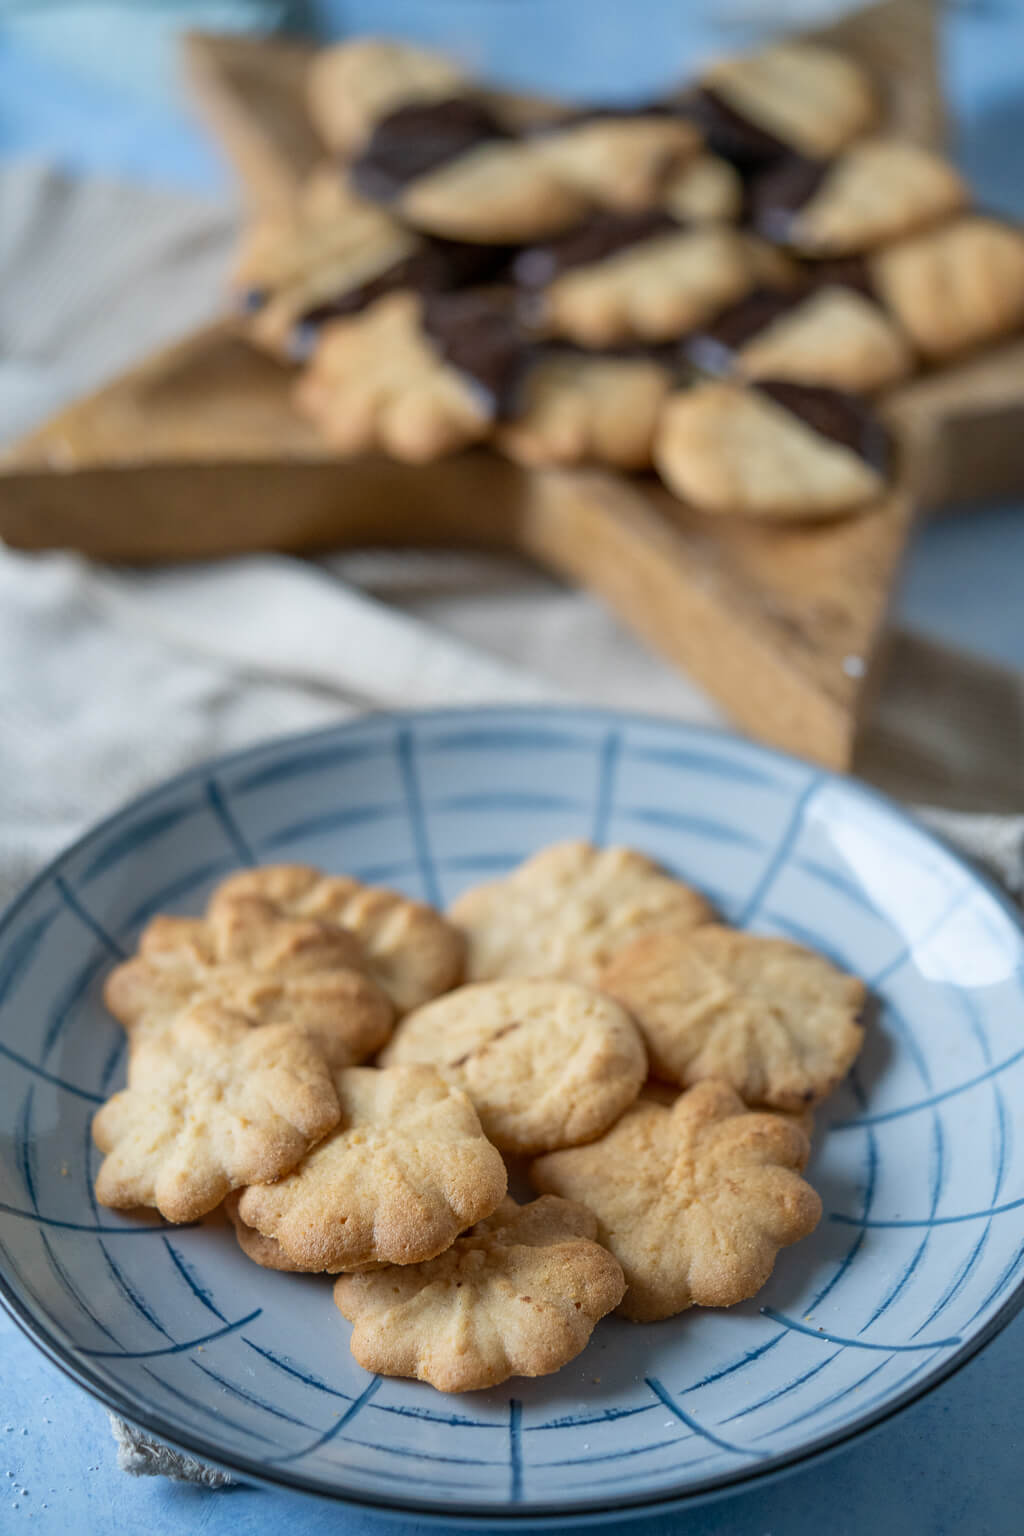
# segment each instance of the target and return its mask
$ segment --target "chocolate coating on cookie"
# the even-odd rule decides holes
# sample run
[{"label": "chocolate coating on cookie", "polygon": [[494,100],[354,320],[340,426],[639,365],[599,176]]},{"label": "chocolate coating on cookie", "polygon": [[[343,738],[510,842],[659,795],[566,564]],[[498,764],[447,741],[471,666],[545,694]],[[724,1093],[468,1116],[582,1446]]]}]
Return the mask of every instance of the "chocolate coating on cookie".
[{"label": "chocolate coating on cookie", "polygon": [[808,261],[802,269],[813,288],[828,285],[850,288],[877,302],[881,302],[867,262],[863,256],[849,256]]},{"label": "chocolate coating on cookie", "polygon": [[531,346],[519,323],[514,292],[507,290],[482,292],[471,290],[459,293],[425,295],[422,308],[423,329],[436,349],[448,364],[472,380],[487,397],[499,418],[515,414],[522,382],[530,362]]},{"label": "chocolate coating on cookie", "polygon": [[750,173],[787,154],[787,146],[773,134],[759,126],[733,107],[714,89],[706,86],[696,88],[680,101],[680,107],[699,127],[709,148],[736,166],[741,172]]},{"label": "chocolate coating on cookie", "polygon": [[781,380],[758,380],[754,387],[796,416],[821,435],[847,448],[883,477],[888,475],[891,458],[891,444],[889,436],[881,422],[865,403],[855,396],[821,386],[809,386]]},{"label": "chocolate coating on cookie", "polygon": [[302,323],[317,326],[329,320],[356,313],[384,294],[400,289],[409,289],[421,293],[442,293],[495,280],[502,274],[510,259],[511,251],[507,247],[471,244],[464,242],[425,237],[420,248],[375,276],[306,312],[302,317]]},{"label": "chocolate coating on cookie", "polygon": [[747,193],[747,215],[751,226],[767,239],[786,244],[794,217],[816,194],[829,170],[829,163],[790,153],[752,180]]},{"label": "chocolate coating on cookie", "polygon": [[727,370],[735,354],[751,339],[801,302],[806,295],[803,290],[787,291],[759,288],[717,317],[714,321],[684,340],[683,349],[685,356],[698,367],[710,373],[720,373]]},{"label": "chocolate coating on cookie", "polygon": [[682,226],[663,210],[653,209],[633,214],[597,213],[562,238],[524,250],[514,261],[513,271],[517,281],[527,288],[543,288],[563,273],[576,267],[595,264],[632,246],[661,235],[678,232]]},{"label": "chocolate coating on cookie", "polygon": [[416,102],[397,109],[377,123],[362,154],[354,162],[351,171],[353,183],[360,192],[375,202],[394,202],[411,183],[482,144],[511,136],[487,106],[468,97],[454,97],[440,101]]}]

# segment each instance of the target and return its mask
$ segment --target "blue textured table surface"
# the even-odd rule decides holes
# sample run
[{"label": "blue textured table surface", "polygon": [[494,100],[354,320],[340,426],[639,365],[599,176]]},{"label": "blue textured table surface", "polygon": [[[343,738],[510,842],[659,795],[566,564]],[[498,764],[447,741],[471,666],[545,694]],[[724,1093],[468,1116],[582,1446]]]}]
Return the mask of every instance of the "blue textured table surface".
[{"label": "blue textured table surface", "polygon": [[[1019,1536],[1024,1526],[1024,1438],[1019,1415],[1020,1382],[1024,1377],[1024,1318],[1020,1318],[948,1383],[855,1445],[772,1484],[687,1512],[642,1523],[653,1536],[685,1531],[688,1536],[815,1536],[824,1528],[833,1536]],[[213,1492],[125,1476],[118,1471],[104,1409],[62,1376],[0,1312],[0,1532],[147,1533],[154,1536],[200,1531],[212,1536],[257,1536],[284,1529],[292,1536],[344,1531],[352,1536],[415,1536],[416,1525],[361,1514],[289,1493],[252,1488]],[[31,150],[82,168],[103,169],[214,190],[224,184],[214,157],[174,107],[115,101],[107,89],[59,75],[0,30],[0,154]],[[949,640],[1024,666],[1024,626],[1020,621],[1019,575],[1024,557],[1024,514],[1008,507],[929,529],[915,551],[903,600],[904,616]],[[1024,6],[1017,0],[990,0],[955,10],[946,27],[947,76],[957,116],[959,158],[978,184],[982,202],[1024,214],[1019,144],[1024,140]],[[453,26],[451,0],[428,12],[397,0],[345,5],[346,18],[385,30],[431,14],[431,30]],[[506,7],[491,7],[488,31],[508,24]],[[631,67],[643,71],[643,28],[635,28],[638,54]],[[650,9],[662,28],[667,8],[659,2]],[[334,0],[322,0],[321,11],[340,10]],[[641,1529],[625,1521],[608,1532]]]}]

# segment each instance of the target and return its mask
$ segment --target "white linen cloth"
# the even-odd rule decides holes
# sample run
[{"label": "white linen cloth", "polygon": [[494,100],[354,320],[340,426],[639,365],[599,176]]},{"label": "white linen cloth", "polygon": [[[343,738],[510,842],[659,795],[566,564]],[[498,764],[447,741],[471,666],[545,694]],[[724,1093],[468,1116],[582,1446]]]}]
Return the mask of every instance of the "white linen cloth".
[{"label": "white linen cloth", "polygon": [[[347,554],[315,564],[283,557],[253,556],[212,564],[143,572],[105,569],[67,553],[31,556],[0,550],[0,905],[89,823],[157,780],[197,760],[265,737],[329,723],[370,707],[509,701],[585,700],[721,724],[718,711],[699,689],[640,647],[596,601],[506,558],[429,552]],[[37,167],[0,170],[0,442],[216,310],[232,232],[231,213],[180,197],[96,183],[73,184]],[[971,804],[970,781],[1013,796],[1016,774],[993,762],[1013,729],[1024,733],[1024,691],[1017,680],[975,661],[961,666],[929,647],[902,641],[873,736],[873,772],[913,798],[923,790]],[[1019,893],[1024,885],[1024,817],[926,811],[937,828]],[[112,1416],[121,1467],[136,1474],[161,1474],[221,1487],[229,1478],[166,1448]],[[948,702],[958,679],[978,721],[965,748],[961,707]]]}]

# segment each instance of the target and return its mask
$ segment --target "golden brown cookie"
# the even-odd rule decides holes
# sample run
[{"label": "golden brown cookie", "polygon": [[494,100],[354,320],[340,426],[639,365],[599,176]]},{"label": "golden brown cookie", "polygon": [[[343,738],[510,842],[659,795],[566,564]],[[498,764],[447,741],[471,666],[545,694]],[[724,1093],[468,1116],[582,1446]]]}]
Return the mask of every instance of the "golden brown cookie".
[{"label": "golden brown cookie", "polygon": [[[796,1165],[797,1171],[803,1172],[810,1157],[812,1140],[815,1126],[814,1110],[810,1107],[792,1111],[771,1110],[770,1113],[796,1129],[807,1139],[806,1157]],[[685,1090],[674,1084],[652,1076],[646,1082],[639,1097],[641,1101],[654,1103],[670,1109],[675,1105]],[[230,1209],[230,1201],[237,1197],[231,1196],[225,1203],[226,1208]]]},{"label": "golden brown cookie", "polygon": [[248,334],[259,345],[286,359],[301,354],[296,326],[358,311],[393,287],[413,287],[406,274],[415,274],[421,241],[377,209],[372,209],[372,220],[342,218],[338,226],[313,230],[292,224],[269,225],[254,233],[239,265],[237,283],[243,285]]},{"label": "golden brown cookie", "polygon": [[423,330],[423,301],[412,292],[398,292],[382,298],[353,318],[333,321],[322,329],[309,367],[296,390],[296,402],[338,454],[347,458],[378,451],[408,462],[427,462],[486,437],[495,416],[494,404],[465,374],[448,364]]},{"label": "golden brown cookie", "polygon": [[103,997],[108,1009],[137,1039],[162,1032],[180,1011],[198,1000],[217,1001],[253,1026],[284,1025],[303,1030],[314,1040],[331,1065],[350,1065],[377,1050],[390,1035],[394,1012],[388,997],[367,973],[368,960],[357,938],[349,931],[311,919],[284,919],[260,902],[247,899],[206,918],[155,917],[140,934],[138,954],[115,968],[107,978]]},{"label": "golden brown cookie", "polygon": [[506,1172],[500,1154],[486,1139],[469,1098],[428,1066],[414,1065],[378,1069],[350,1067],[333,1074],[341,1115],[336,1128],[286,1176],[273,1183],[252,1183],[239,1198],[238,1214],[243,1224],[276,1241],[286,1261],[307,1271],[354,1271],[373,1263],[408,1264],[430,1259],[448,1247],[461,1231],[492,1212],[506,1193]]},{"label": "golden brown cookie", "polygon": [[685,1087],[710,1077],[729,1083],[747,1104],[795,1111],[826,1098],[845,1076],[864,1042],[860,1018],[866,996],[863,984],[808,949],[785,940],[756,936],[714,924],[694,930],[645,934],[615,956],[601,978],[601,986],[627,1008],[644,1036],[654,1074]]},{"label": "golden brown cookie", "polygon": [[465,94],[439,101],[417,102],[400,107],[378,120],[350,170],[355,187],[372,201],[386,205],[403,221],[429,234],[470,242],[508,244],[544,238],[568,228],[583,216],[589,205],[586,195],[551,169],[532,138],[514,135],[481,96]]},{"label": "golden brown cookie", "polygon": [[660,407],[672,384],[669,369],[653,359],[594,355],[581,351],[549,350],[530,367],[522,384],[513,419],[497,428],[496,445],[511,458],[528,465],[598,463],[626,470],[649,468],[654,433]]},{"label": "golden brown cookie", "polygon": [[925,356],[939,359],[1010,333],[1024,322],[1024,231],[988,217],[973,214],[878,251],[869,259],[869,270],[876,289]]},{"label": "golden brown cookie", "polygon": [[741,216],[744,197],[743,181],[736,169],[720,156],[704,153],[694,156],[675,172],[665,186],[661,200],[666,210],[681,223],[734,222]]},{"label": "golden brown cookie", "polygon": [[535,292],[536,320],[553,334],[595,349],[634,341],[670,341],[742,296],[752,286],[750,265],[742,236],[729,227],[712,224],[683,227],[662,211],[632,215],[596,214],[561,240],[522,252],[514,267],[521,285]]},{"label": "golden brown cookie", "polygon": [[105,1156],[96,1178],[96,1197],[101,1204],[117,1208],[156,1207],[169,1221],[191,1221],[211,1210],[235,1187],[284,1175],[339,1121],[338,1098],[322,1055],[310,1038],[284,1024],[253,1030],[248,1020],[215,1003],[200,1003],[182,1012],[164,1029],[133,1040],[126,1087],[106,1102],[92,1120],[93,1139]]},{"label": "golden brown cookie", "polygon": [[664,483],[678,496],[703,511],[778,520],[798,520],[842,516],[880,497],[886,489],[889,469],[889,443],[883,427],[863,403],[850,395],[780,380],[761,380],[754,388],[731,382],[708,382],[670,396],[663,409],[655,439],[654,461]]},{"label": "golden brown cookie", "polygon": [[466,977],[472,982],[505,977],[557,977],[593,986],[613,955],[641,933],[668,924],[694,925],[712,920],[712,911],[704,898],[642,854],[619,846],[600,850],[587,842],[571,840],[544,847],[505,877],[465,891],[450,908],[449,918],[465,932],[467,943]]},{"label": "golden brown cookie", "polygon": [[635,1098],[646,1076],[647,1059],[639,1033],[623,1008],[595,991],[566,981],[512,979],[465,986],[407,1015],[381,1059],[385,1064],[429,1063],[468,1094],[491,1141],[504,1152],[523,1155],[578,1144],[600,1135]]},{"label": "golden brown cookie", "polygon": [[455,927],[429,906],[382,887],[365,885],[349,876],[325,874],[309,865],[265,865],[235,873],[220,885],[211,899],[210,910],[214,918],[225,916],[241,902],[262,901],[275,916],[317,922],[355,936],[370,973],[402,1012],[415,1008],[461,981],[464,959],[464,939]]},{"label": "golden brown cookie", "polygon": [[544,1197],[521,1207],[510,1199],[437,1258],[422,1264],[392,1268],[373,1274],[341,1276],[334,1288],[335,1303],[354,1327],[350,1347],[360,1366],[382,1375],[412,1377],[449,1393],[493,1387],[511,1377],[552,1374],[585,1348],[597,1321],[616,1306],[625,1291],[622,1270],[612,1255],[594,1241],[596,1221],[581,1205]]},{"label": "golden brown cookie", "polygon": [[969,188],[953,167],[941,157],[906,140],[878,136],[853,144],[832,163],[795,159],[780,162],[754,181],[750,193],[750,216],[754,227],[763,235],[810,257],[841,256],[862,252],[939,221],[962,209],[969,199]]},{"label": "golden brown cookie", "polygon": [[807,292],[758,290],[689,338],[685,348],[692,362],[712,373],[734,373],[750,379],[771,378],[853,392],[869,392],[895,382],[911,373],[915,360],[906,338],[891,317],[877,303],[852,287],[828,283]]},{"label": "golden brown cookie", "polygon": [[730,1306],[755,1294],[769,1278],[779,1249],[811,1233],[821,1216],[821,1201],[799,1174],[808,1154],[804,1133],[775,1114],[750,1112],[727,1084],[708,1079],[682,1094],[671,1109],[647,1100],[636,1103],[604,1137],[588,1146],[550,1154],[533,1162],[530,1176],[538,1190],[581,1201],[597,1215],[598,1237],[620,1261],[629,1286],[619,1310],[634,1321],[644,1322],[672,1316],[690,1306]]},{"label": "golden brown cookie", "polygon": [[250,1260],[261,1267],[289,1273],[307,1272],[301,1264],[292,1263],[275,1239],[266,1237],[243,1221],[239,1213],[238,1207],[242,1191],[238,1188],[226,1196],[223,1203],[223,1209],[234,1231],[239,1247]]},{"label": "golden brown cookie", "polygon": [[453,60],[440,53],[391,38],[360,37],[319,50],[312,59],[307,78],[307,102],[311,120],[329,149],[348,155],[361,148],[380,119],[402,106],[446,99],[462,90],[466,76]]},{"label": "golden brown cookie", "polygon": [[600,206],[627,211],[651,207],[663,199],[671,180],[696,155],[701,140],[696,128],[682,117],[608,112],[571,120],[535,136],[531,142],[535,153],[556,175]]},{"label": "golden brown cookie", "polygon": [[[753,52],[723,58],[706,70],[700,78],[701,87],[732,115],[775,139],[779,144],[811,157],[830,157],[870,125],[876,114],[876,101],[869,81],[859,66],[845,54],[814,44],[787,40]],[[709,114],[698,113],[698,120],[711,134],[711,142],[715,144],[714,123]]]}]

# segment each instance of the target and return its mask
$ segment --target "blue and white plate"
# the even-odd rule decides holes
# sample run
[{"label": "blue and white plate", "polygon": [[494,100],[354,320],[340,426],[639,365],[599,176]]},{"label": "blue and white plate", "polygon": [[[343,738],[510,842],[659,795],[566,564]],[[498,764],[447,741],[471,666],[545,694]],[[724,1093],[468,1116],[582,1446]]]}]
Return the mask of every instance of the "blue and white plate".
[{"label": "blue and white plate", "polygon": [[[1024,937],[1008,909],[972,872],[889,805],[856,785],[727,736],[639,718],[585,710],[498,709],[381,717],[255,748],[177,777],[98,827],[35,881],[0,924],[0,1266],[5,1303],[46,1352],[100,1399],[167,1440],[236,1471],[369,1505],[480,1523],[547,1517],[553,1522],[691,1499],[775,1472],[876,1423],[963,1363],[1020,1305],[1024,1280],[1024,1136],[1014,1133],[1024,1095]],[[99,1003],[103,977],[155,912],[198,913],[214,884],[242,862],[300,860],[392,885],[444,907],[466,884],[503,873],[540,845],[568,836],[645,849],[707,892],[730,921],[811,944],[868,981],[878,1005],[856,1072],[820,1113],[810,1174],[826,1211],[815,1235],[781,1255],[771,1282],[755,1300],[727,1311],[694,1311],[649,1327],[606,1319],[583,1355],[555,1376],[450,1399],[421,1384],[368,1376],[354,1361],[326,1280],[273,1273],[250,1265],[219,1221],[180,1230],[100,1209],[92,1197],[91,1113],[122,1078],[124,1040]]]}]

